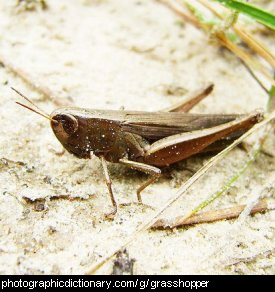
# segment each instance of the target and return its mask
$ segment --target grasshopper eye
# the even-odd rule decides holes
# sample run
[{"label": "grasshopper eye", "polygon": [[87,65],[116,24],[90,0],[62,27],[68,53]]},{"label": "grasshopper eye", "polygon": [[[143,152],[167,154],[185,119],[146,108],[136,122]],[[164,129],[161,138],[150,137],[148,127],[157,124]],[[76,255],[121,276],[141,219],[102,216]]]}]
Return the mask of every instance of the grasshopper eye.
[{"label": "grasshopper eye", "polygon": [[55,117],[54,120],[56,120],[60,123],[61,123],[63,128],[66,133],[66,134],[71,135],[75,133],[77,131],[78,127],[78,122],[76,118],[72,115],[68,114],[60,114]]}]

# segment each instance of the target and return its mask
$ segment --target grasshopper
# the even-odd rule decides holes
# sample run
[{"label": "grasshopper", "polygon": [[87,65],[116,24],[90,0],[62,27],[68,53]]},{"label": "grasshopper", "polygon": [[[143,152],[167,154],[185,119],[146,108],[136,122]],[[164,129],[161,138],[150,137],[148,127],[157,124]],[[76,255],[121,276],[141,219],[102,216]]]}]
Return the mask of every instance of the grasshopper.
[{"label": "grasshopper", "polygon": [[239,137],[255,124],[263,119],[263,111],[257,110],[248,114],[191,114],[187,112],[209,94],[213,88],[213,83],[187,100],[162,111],[155,112],[137,111],[125,111],[88,109],[72,107],[65,107],[56,109],[49,115],[42,110],[20,92],[13,88],[21,96],[30,103],[33,107],[17,102],[20,105],[50,120],[51,127],[56,137],[67,151],[79,158],[90,159],[92,154],[100,158],[106,183],[113,208],[106,216],[112,219],[117,212],[117,205],[112,188],[112,182],[108,171],[107,162],[119,163],[131,168],[144,172],[150,175],[149,179],[140,186],[137,191],[138,202],[142,203],[141,192],[148,186],[157,180],[161,174],[161,167],[173,164],[198,153],[214,151],[219,151]]}]

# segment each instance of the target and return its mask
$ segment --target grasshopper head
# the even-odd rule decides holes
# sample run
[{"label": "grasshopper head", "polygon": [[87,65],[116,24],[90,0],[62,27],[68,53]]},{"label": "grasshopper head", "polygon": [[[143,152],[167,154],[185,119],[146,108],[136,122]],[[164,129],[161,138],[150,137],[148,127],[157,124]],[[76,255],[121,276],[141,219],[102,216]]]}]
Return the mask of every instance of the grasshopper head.
[{"label": "grasshopper head", "polygon": [[58,114],[52,114],[51,117],[51,126],[56,136],[61,143],[66,142],[73,134],[77,132],[78,128],[78,121],[76,117],[70,114],[65,113],[63,113]]},{"label": "grasshopper head", "polygon": [[67,110],[60,109],[55,111],[50,115],[51,119],[51,126],[54,133],[57,138],[66,150],[71,153],[80,158],[89,158],[91,149],[86,140],[82,138],[87,136],[82,131],[86,128],[82,126],[83,122],[81,117],[74,113]]}]

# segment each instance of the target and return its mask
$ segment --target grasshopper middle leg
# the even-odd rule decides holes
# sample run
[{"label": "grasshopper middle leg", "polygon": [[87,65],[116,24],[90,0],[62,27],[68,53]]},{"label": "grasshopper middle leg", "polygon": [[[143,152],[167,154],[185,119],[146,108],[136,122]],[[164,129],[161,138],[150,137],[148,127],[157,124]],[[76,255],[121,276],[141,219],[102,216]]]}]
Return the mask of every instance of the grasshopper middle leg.
[{"label": "grasshopper middle leg", "polygon": [[112,183],[108,170],[106,161],[104,157],[102,156],[100,157],[103,169],[103,171],[105,179],[106,184],[108,188],[108,190],[111,200],[113,206],[113,210],[110,213],[106,214],[106,217],[112,219],[115,215],[117,212],[117,204],[114,197],[112,189]]},{"label": "grasshopper middle leg", "polygon": [[161,174],[161,170],[159,168],[149,165],[142,163],[129,160],[125,159],[120,159],[119,162],[124,165],[134,169],[139,170],[146,173],[151,175],[151,177],[144,183],[138,188],[137,193],[137,198],[139,203],[142,203],[141,192],[148,186],[154,182],[159,178]]}]

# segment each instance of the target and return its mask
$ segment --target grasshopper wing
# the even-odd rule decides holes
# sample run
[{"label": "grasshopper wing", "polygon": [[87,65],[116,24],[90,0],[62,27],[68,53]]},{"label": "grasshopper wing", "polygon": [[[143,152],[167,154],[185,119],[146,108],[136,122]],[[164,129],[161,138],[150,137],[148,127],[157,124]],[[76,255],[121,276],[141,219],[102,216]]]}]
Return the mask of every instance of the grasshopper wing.
[{"label": "grasshopper wing", "polygon": [[212,115],[202,114],[193,114],[174,112],[125,112],[122,124],[121,122],[122,131],[129,132],[140,136],[151,141],[156,141],[163,138],[168,137],[172,135],[200,130],[217,126],[226,123],[230,122],[236,119],[245,116],[243,115],[221,115],[217,114]]}]

